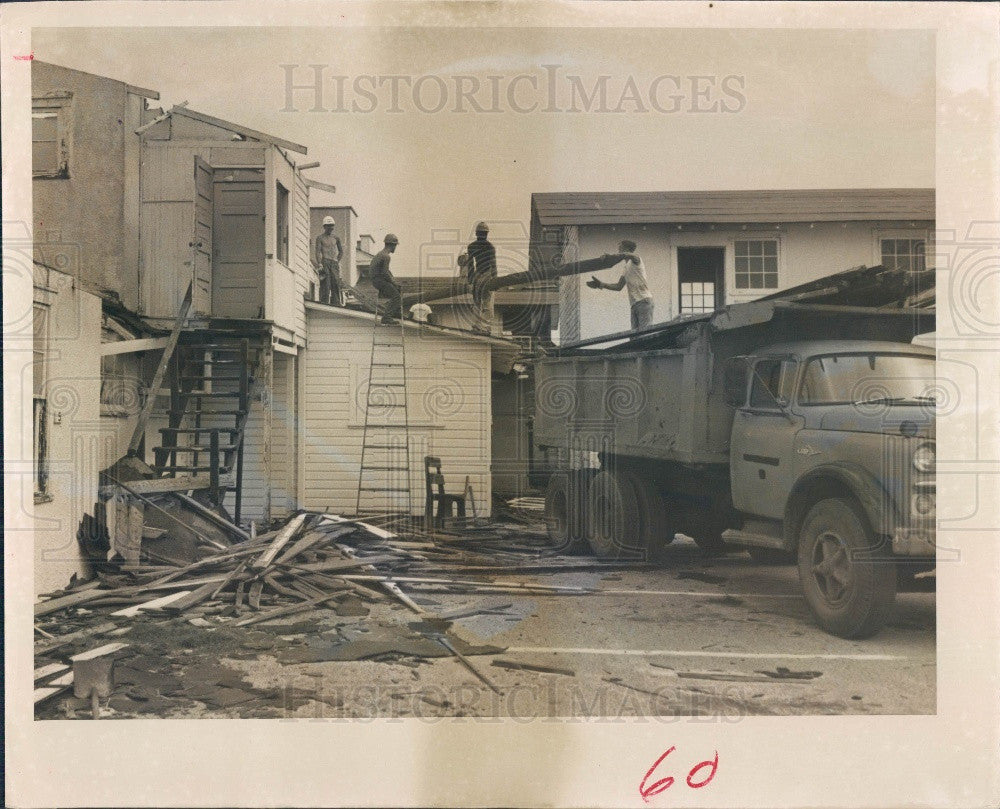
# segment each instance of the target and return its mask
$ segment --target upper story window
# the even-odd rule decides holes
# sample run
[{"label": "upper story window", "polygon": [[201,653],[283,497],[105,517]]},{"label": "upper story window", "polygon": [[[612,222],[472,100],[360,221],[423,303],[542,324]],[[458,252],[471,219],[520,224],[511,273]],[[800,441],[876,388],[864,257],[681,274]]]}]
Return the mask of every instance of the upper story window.
[{"label": "upper story window", "polygon": [[289,265],[289,192],[281,183],[277,183],[276,204],[277,204],[276,221],[277,232],[276,237],[276,251],[277,259],[285,265]]},{"label": "upper story window", "polygon": [[735,270],[735,289],[776,289],[778,285],[778,241],[773,239],[763,240],[737,240],[734,244]]},{"label": "upper story window", "polygon": [[892,270],[915,271],[924,271],[926,267],[926,238],[884,238],[880,239],[881,251],[881,264],[888,269]]},{"label": "upper story window", "polygon": [[68,178],[70,174],[70,158],[72,98],[72,93],[56,93],[32,99],[32,173],[34,178]]}]

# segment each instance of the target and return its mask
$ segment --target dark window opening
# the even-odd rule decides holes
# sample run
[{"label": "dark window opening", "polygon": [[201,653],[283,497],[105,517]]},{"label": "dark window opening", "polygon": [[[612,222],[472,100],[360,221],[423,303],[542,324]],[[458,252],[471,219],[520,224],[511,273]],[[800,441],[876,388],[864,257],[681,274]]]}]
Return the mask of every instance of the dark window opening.
[{"label": "dark window opening", "polygon": [[276,252],[278,260],[287,266],[289,262],[289,192],[278,182],[277,187],[277,212],[276,216],[277,230],[276,236],[277,242]]}]

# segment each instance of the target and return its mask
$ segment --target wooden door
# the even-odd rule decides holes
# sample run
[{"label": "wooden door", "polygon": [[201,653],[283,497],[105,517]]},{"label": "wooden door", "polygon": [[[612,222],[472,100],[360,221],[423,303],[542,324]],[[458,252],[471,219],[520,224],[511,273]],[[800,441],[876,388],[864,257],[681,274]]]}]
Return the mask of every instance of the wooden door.
[{"label": "wooden door", "polygon": [[213,317],[249,319],[262,318],[264,311],[265,226],[264,217],[264,185],[262,169],[217,169],[214,173],[214,186],[212,304]]},{"label": "wooden door", "polygon": [[192,311],[195,315],[212,316],[212,247],[213,225],[213,170],[209,164],[196,155],[194,159],[194,184],[195,188],[194,225],[194,235],[192,243],[193,277],[193,290]]}]

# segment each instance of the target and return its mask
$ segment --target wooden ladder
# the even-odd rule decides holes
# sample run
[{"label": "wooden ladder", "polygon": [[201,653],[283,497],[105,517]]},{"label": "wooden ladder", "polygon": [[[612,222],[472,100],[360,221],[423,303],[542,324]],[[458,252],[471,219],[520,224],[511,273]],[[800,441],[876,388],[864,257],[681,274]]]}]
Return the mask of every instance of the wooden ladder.
[{"label": "wooden ladder", "polygon": [[410,514],[412,506],[411,470],[406,378],[405,329],[402,320],[383,326],[377,307],[373,322],[368,384],[364,392],[365,415],[355,515],[373,515]]}]

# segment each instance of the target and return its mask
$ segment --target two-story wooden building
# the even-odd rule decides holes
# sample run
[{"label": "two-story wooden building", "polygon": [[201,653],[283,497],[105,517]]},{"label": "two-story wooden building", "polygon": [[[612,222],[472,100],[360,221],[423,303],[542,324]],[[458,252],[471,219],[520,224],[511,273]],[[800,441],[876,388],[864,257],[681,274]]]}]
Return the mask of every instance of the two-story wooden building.
[{"label": "two-story wooden building", "polygon": [[[620,240],[634,240],[643,259],[655,307],[653,322],[663,322],[682,314],[712,311],[732,303],[741,303],[859,265],[919,270],[932,267],[936,201],[933,188],[871,189],[595,193],[577,192],[532,194],[531,208],[532,262],[549,263],[589,258],[616,252]],[[624,290],[616,301],[613,293],[586,287],[589,275],[564,278],[560,281],[559,338],[564,343],[629,329],[629,306]],[[619,280],[612,270],[596,274],[606,282]]]}]

